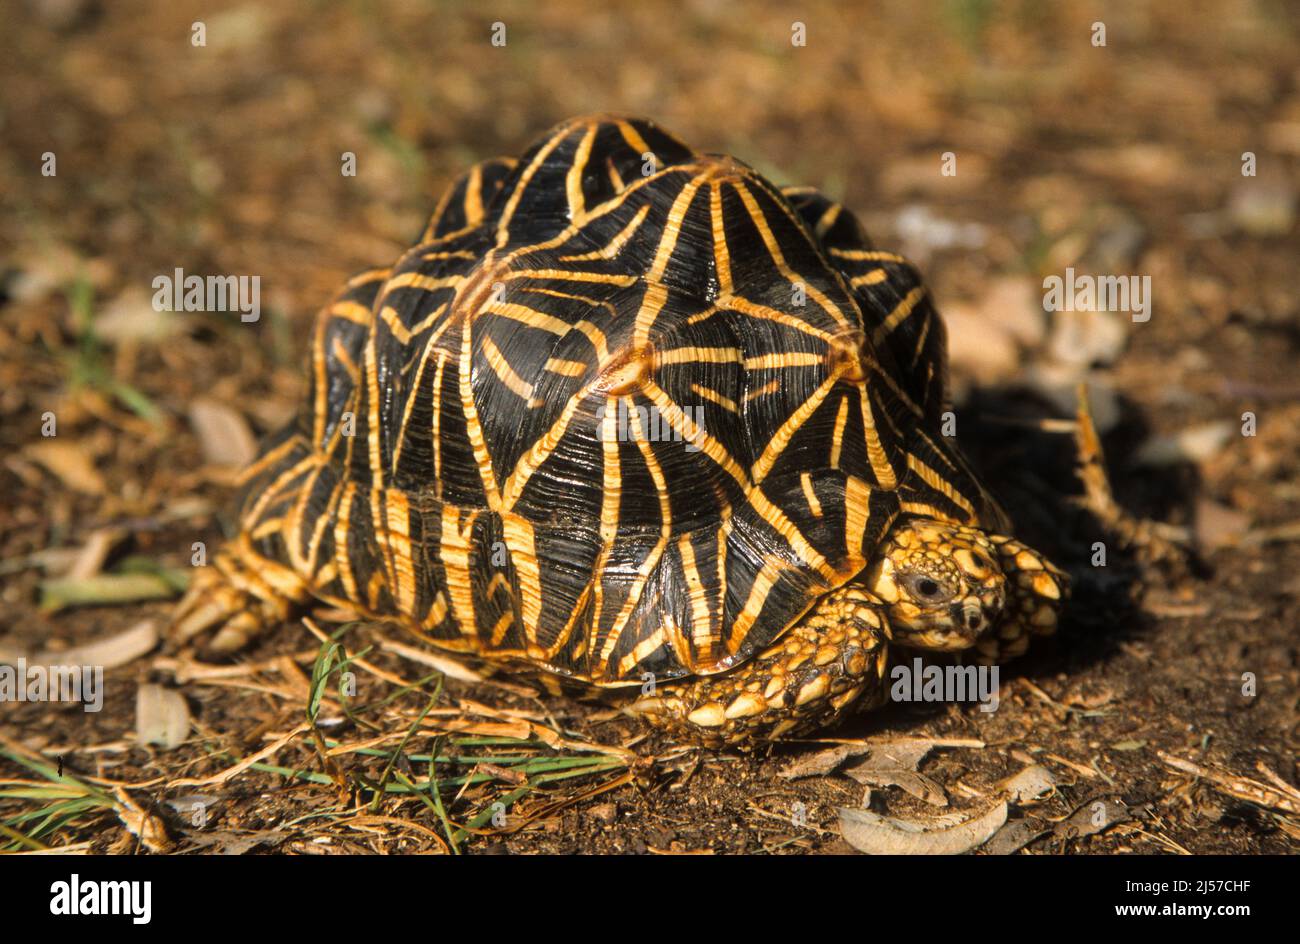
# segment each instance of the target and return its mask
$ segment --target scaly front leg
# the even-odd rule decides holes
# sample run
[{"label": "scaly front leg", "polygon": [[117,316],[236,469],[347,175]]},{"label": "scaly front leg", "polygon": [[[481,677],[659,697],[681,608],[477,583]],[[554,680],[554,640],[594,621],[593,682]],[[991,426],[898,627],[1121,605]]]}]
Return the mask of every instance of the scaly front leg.
[{"label": "scaly front leg", "polygon": [[985,664],[997,663],[1024,654],[1034,636],[1048,636],[1055,632],[1061,607],[1069,594],[1069,578],[1065,573],[1032,548],[1012,538],[1000,535],[989,535],[990,540],[997,553],[999,564],[1006,578],[1007,600],[1005,612],[994,632],[981,639],[976,646],[976,660]]},{"label": "scaly front leg", "polygon": [[751,661],[726,673],[663,686],[655,695],[640,698],[629,709],[656,726],[706,746],[743,745],[799,735],[830,725],[863,697],[874,703],[883,697],[889,635],[882,602],[862,588],[850,585],[825,596],[795,628]]}]

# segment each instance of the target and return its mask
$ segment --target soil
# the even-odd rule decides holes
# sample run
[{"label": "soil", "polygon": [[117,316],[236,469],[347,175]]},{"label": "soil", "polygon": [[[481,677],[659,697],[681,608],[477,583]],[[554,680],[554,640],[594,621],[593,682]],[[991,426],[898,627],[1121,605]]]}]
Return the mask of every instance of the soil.
[{"label": "soil", "polygon": [[[1099,46],[1093,4],[898,3],[860,14],[828,1],[800,4],[806,46],[782,4],[687,3],[678,16],[596,2],[500,5],[502,13],[387,2],[265,5],[31,0],[0,40],[0,447],[0,655],[60,650],[168,619],[169,599],[53,607],[50,596],[102,573],[183,582],[196,541],[212,549],[229,529],[235,459],[292,414],[303,388],[302,359],[314,311],[350,273],[394,260],[420,230],[443,187],[474,160],[515,152],[557,120],[605,109],[650,116],[698,148],[734,154],[781,183],[815,184],[859,213],[878,244],[916,256],[951,327],[959,441],[1016,520],[1018,535],[1072,572],[1076,589],[1060,632],[1004,671],[1000,706],[902,704],[857,717],[818,740],[741,753],[681,749],[608,707],[537,694],[509,675],[478,683],[446,678],[387,644],[412,641],[381,625],[353,626],[342,639],[366,661],[350,700],[328,688],[312,729],[306,725],[320,640],[290,624],[220,671],[158,648],[107,671],[103,711],[47,702],[0,705],[0,778],[31,780],[38,754],[110,795],[26,843],[117,852],[606,852],[850,852],[836,811],[864,804],[860,757],[915,737],[938,742],[918,766],[930,793],[904,775],[870,788],[870,809],[909,821],[987,809],[1006,779],[1032,764],[1047,768],[1056,787],[1011,805],[1028,853],[1280,853],[1300,850],[1300,767],[1300,575],[1300,314],[1294,277],[1300,252],[1300,11],[1278,3],[1132,3],[1108,13]],[[1066,270],[1151,277],[1149,321],[1042,313],[1042,279]],[[153,278],[175,271],[260,276],[262,317],[153,311]],[[1116,501],[1139,527],[1131,539],[1085,504],[1075,470],[1072,389],[1079,380],[1091,387]],[[195,723],[184,743],[168,751],[136,741],[138,687],[153,682],[182,693]],[[472,777],[416,796],[373,789],[428,778],[431,752],[441,778]],[[34,801],[0,798],[0,823],[29,834]],[[590,769],[554,766],[562,758],[599,759]],[[339,173],[345,151],[356,156],[357,176]]]}]

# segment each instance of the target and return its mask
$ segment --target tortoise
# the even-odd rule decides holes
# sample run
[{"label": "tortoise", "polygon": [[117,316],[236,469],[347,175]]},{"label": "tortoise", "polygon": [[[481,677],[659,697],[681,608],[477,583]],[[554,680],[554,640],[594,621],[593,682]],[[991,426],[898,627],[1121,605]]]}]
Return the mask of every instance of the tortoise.
[{"label": "tortoise", "polygon": [[808,733],[883,699],[890,648],[973,652],[986,662],[1020,654],[1033,636],[1052,633],[1069,585],[1063,571],[1011,536],[1008,518],[943,430],[947,399],[945,330],[915,269],[898,254],[874,249],[852,213],[811,188],[778,188],[738,159],[695,151],[650,121],[604,114],[566,121],[518,158],[480,162],[449,187],[420,237],[391,267],[361,272],[319,313],[310,345],[310,387],[295,421],[269,438],[244,476],[238,533],[197,576],[175,613],[170,635],[179,643],[200,642],[204,655],[232,653],[312,600],[398,623],[438,647],[551,679],[556,690],[622,694],[629,710],[687,742],[741,746]]}]

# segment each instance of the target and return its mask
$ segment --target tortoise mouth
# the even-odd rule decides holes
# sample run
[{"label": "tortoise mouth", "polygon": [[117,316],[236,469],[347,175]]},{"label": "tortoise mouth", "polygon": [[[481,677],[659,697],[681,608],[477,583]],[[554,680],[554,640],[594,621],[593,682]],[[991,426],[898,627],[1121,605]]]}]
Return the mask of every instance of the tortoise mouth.
[{"label": "tortoise mouth", "polygon": [[971,648],[994,630],[1001,607],[998,601],[968,598],[940,609],[922,611],[912,615],[900,615],[896,606],[892,621],[893,639],[898,645],[914,648],[942,651],[958,651]]}]

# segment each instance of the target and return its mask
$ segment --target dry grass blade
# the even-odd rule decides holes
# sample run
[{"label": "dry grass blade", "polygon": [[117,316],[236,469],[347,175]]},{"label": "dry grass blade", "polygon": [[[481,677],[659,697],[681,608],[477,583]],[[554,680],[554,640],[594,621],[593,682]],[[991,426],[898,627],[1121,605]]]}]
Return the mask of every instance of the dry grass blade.
[{"label": "dry grass blade", "polygon": [[1272,771],[1260,764],[1259,769],[1272,781],[1272,785],[1238,775],[1224,769],[1206,766],[1171,755],[1163,751],[1157,751],[1158,756],[1169,767],[1204,779],[1225,793],[1238,799],[1263,807],[1293,814],[1300,814],[1300,791],[1286,783]]}]

